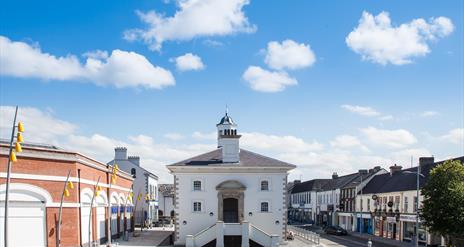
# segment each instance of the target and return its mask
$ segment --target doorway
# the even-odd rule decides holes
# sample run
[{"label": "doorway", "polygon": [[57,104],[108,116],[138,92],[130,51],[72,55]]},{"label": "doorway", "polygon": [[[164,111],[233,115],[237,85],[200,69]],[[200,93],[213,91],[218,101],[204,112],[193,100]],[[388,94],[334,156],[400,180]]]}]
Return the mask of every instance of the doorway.
[{"label": "doorway", "polygon": [[223,221],[226,223],[237,223],[239,222],[238,211],[238,199],[234,198],[226,198],[224,199],[223,200]]}]

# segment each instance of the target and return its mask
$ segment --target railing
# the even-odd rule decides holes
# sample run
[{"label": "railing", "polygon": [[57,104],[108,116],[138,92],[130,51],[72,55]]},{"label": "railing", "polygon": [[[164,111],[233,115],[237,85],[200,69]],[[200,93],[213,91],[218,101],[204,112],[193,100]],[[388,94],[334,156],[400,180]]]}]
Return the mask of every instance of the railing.
[{"label": "railing", "polygon": [[250,239],[251,239],[256,242],[263,246],[271,246],[271,236],[266,233],[262,230],[253,225],[250,225]]},{"label": "railing", "polygon": [[224,235],[227,236],[242,235],[242,227],[241,223],[224,223]]},{"label": "railing", "polygon": [[207,228],[194,235],[193,239],[194,243],[194,246],[201,246],[205,245],[216,238],[216,224],[214,224]]},{"label": "railing", "polygon": [[311,231],[301,228],[289,225],[288,228],[290,230],[297,236],[301,237],[318,245],[320,244],[320,235]]}]

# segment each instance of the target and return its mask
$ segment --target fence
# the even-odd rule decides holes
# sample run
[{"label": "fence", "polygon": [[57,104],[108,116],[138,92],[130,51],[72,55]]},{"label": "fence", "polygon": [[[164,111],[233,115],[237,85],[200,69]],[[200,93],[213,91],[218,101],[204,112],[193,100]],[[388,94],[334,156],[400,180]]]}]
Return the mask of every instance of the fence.
[{"label": "fence", "polygon": [[298,236],[307,240],[315,244],[319,245],[320,243],[320,235],[311,231],[301,228],[289,225],[288,227],[292,232],[293,230],[294,235]]}]

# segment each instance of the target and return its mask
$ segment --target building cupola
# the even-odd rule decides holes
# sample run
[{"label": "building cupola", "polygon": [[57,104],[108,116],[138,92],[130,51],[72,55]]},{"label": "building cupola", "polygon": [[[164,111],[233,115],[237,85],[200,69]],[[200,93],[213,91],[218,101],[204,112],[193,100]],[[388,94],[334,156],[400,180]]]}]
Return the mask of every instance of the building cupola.
[{"label": "building cupola", "polygon": [[239,138],[242,136],[237,134],[237,126],[232,119],[228,114],[228,110],[226,109],[225,115],[216,126],[217,126],[218,148],[222,148],[222,159],[223,163],[239,163],[239,155],[240,151],[239,144]]}]

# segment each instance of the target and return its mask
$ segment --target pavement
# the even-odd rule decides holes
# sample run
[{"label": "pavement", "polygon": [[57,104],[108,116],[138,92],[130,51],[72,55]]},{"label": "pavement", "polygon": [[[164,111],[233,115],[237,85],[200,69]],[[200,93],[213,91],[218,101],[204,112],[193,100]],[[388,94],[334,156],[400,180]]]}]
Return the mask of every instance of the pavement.
[{"label": "pavement", "polygon": [[[135,238],[131,232],[130,234],[129,241],[125,241],[121,238],[117,239],[113,241],[115,247],[116,246],[134,247],[147,246],[151,247],[160,246],[169,246],[169,235],[173,234],[174,229],[173,227],[169,228],[169,227],[156,227],[149,229],[144,229],[142,232],[139,227],[135,229],[135,233],[136,237]],[[105,245],[101,245],[101,247],[105,247]]]}]

